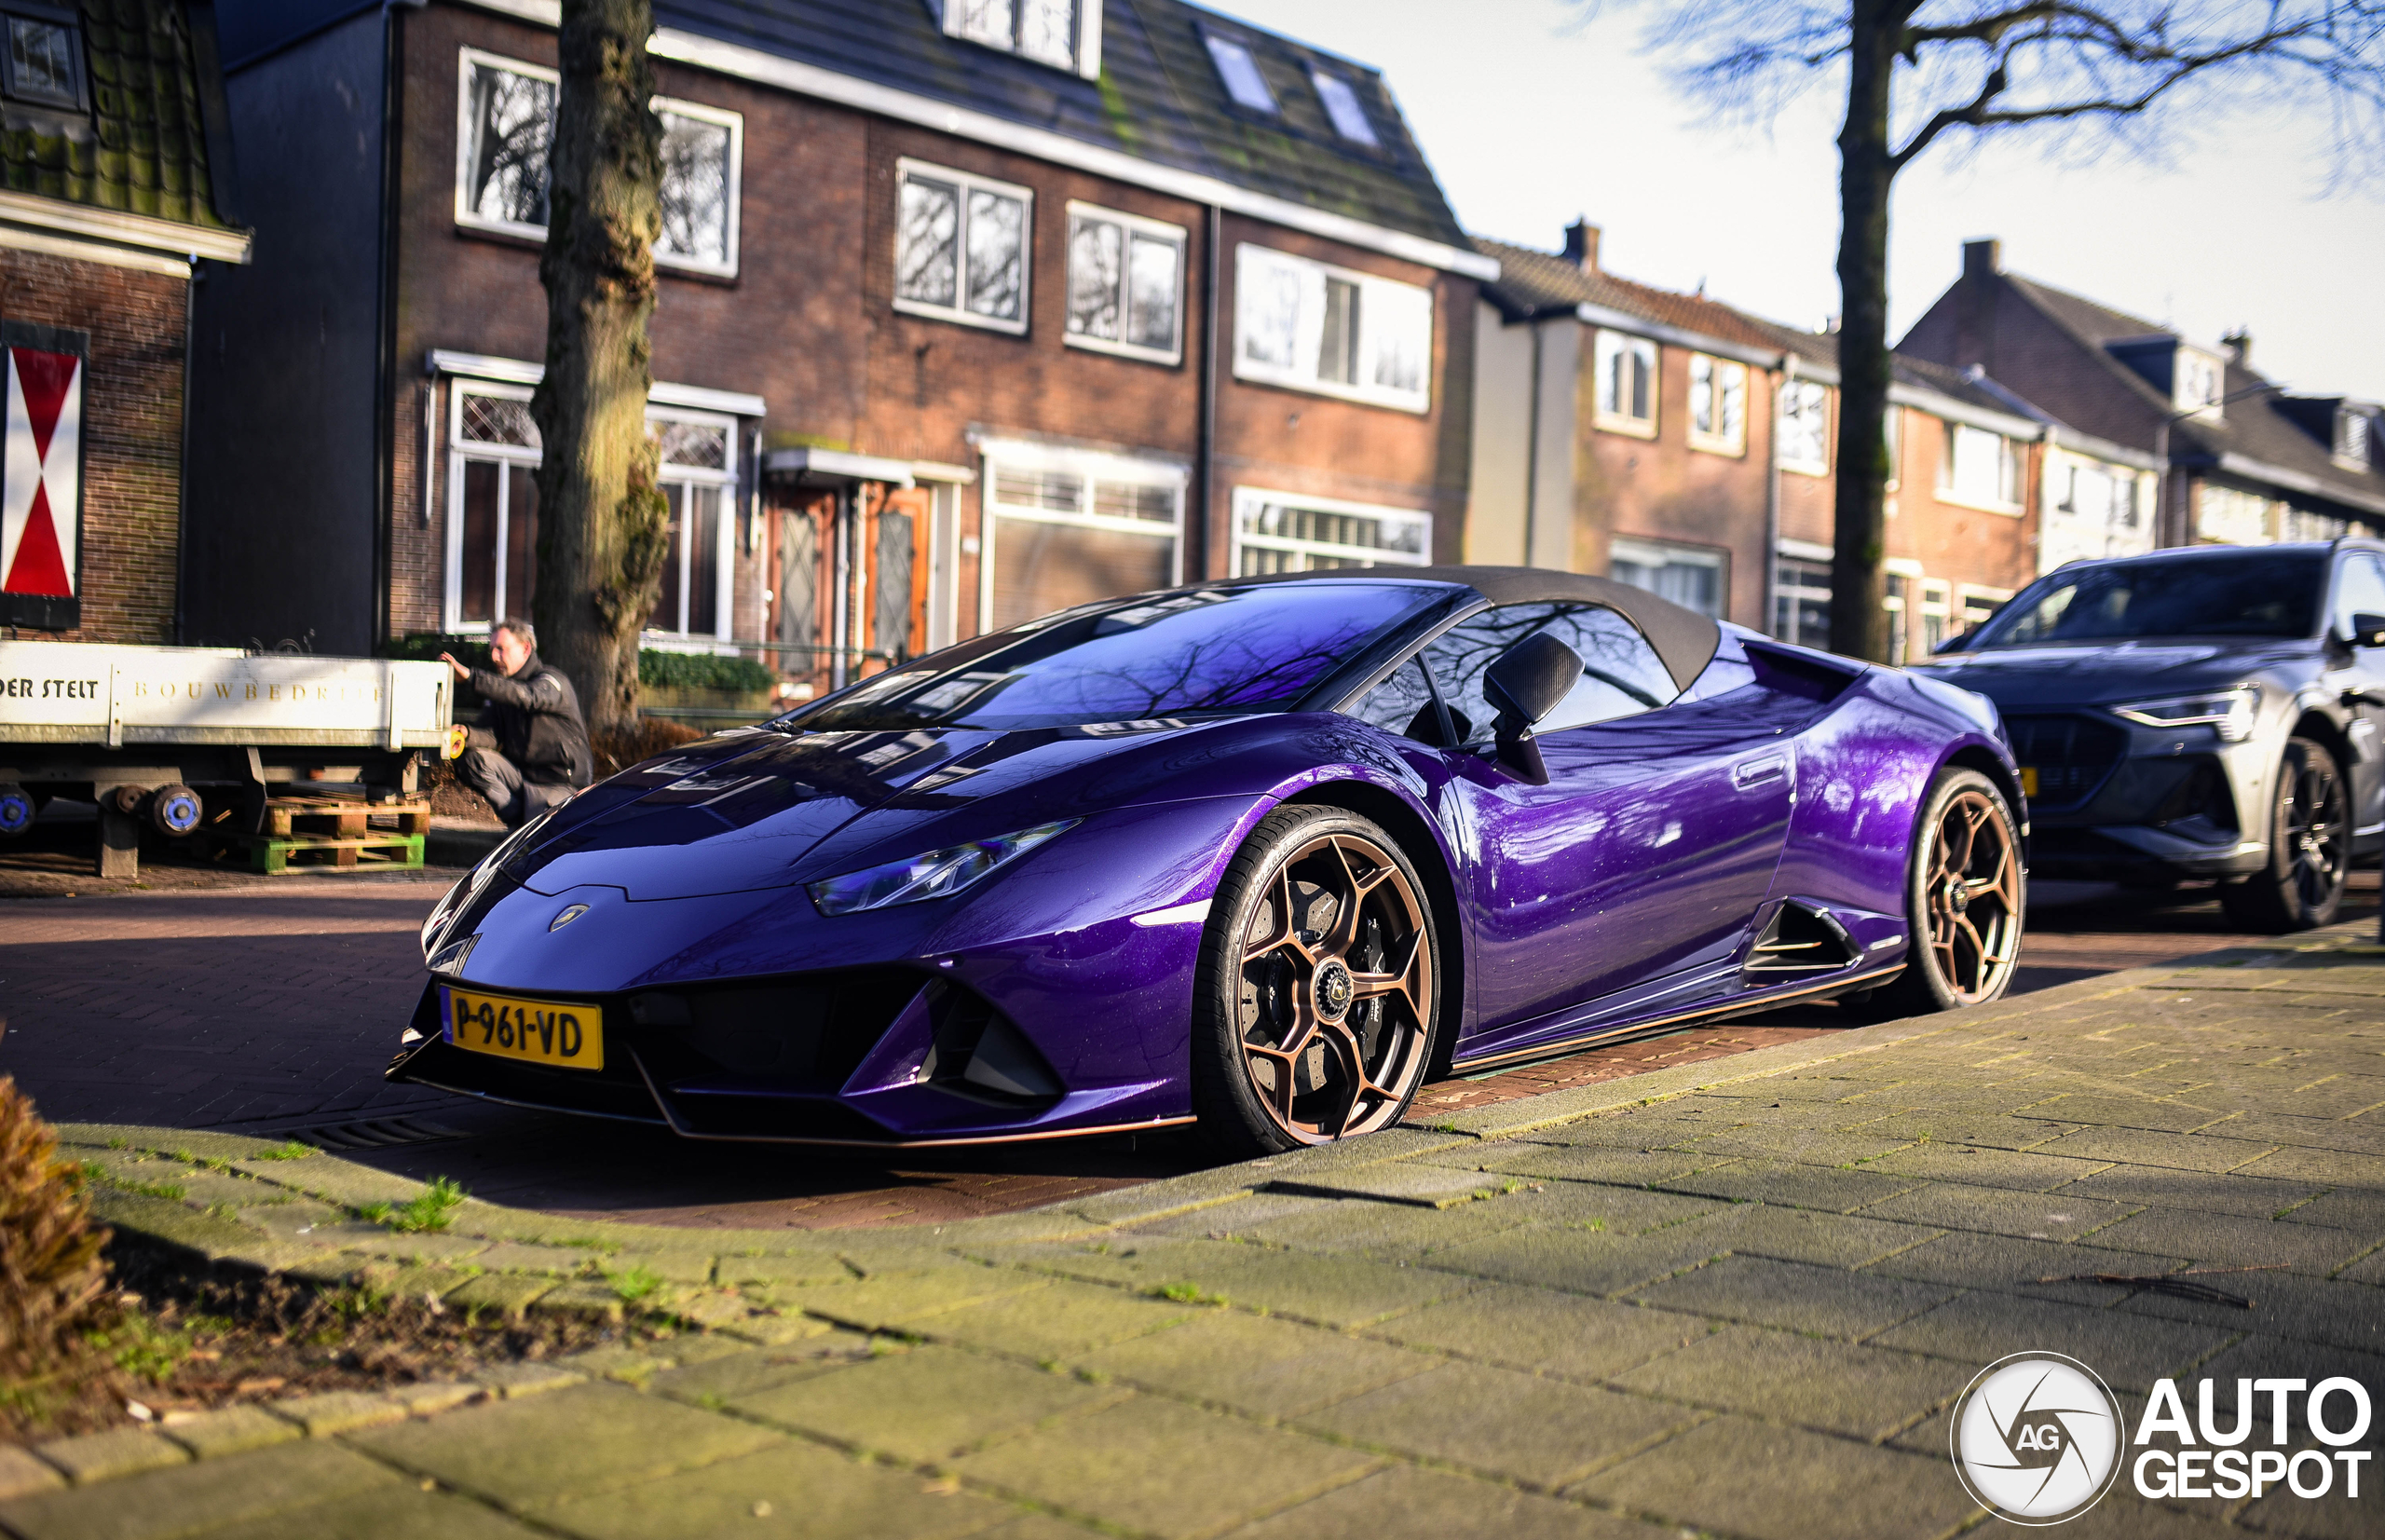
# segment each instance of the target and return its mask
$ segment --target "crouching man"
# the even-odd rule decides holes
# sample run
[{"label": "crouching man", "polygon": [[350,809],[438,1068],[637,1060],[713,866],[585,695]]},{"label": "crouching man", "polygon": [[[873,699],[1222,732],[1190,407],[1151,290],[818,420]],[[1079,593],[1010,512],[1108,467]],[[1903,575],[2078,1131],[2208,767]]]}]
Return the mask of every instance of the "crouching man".
[{"label": "crouching man", "polygon": [[489,638],[493,669],[473,670],[444,652],[441,657],[487,702],[479,725],[469,729],[466,747],[457,763],[458,780],[486,799],[511,827],[518,827],[548,807],[566,800],[593,781],[593,761],[587,731],[573,686],[564,675],[537,657],[535,632],[527,621],[510,619],[497,622]]}]

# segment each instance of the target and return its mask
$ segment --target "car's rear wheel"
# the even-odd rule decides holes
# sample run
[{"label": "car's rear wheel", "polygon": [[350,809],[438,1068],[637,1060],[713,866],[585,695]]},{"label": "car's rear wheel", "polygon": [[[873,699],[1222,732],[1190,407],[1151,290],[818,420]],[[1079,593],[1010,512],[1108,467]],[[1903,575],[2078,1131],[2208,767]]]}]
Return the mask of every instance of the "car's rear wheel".
[{"label": "car's rear wheel", "polygon": [[1418,871],[1395,840],[1371,821],[1340,809],[1296,805],[1268,814],[1236,855],[1212,901],[1196,985],[1192,1061],[1194,1108],[1206,1135],[1220,1152],[1237,1157],[1276,1152],[1381,1129],[1397,1121],[1422,1085],[1430,1059],[1440,978],[1434,918]]},{"label": "car's rear wheel", "polygon": [[2315,741],[2296,736],[2288,741],[2270,788],[2268,863],[2262,870],[2219,890],[2223,907],[2231,921],[2247,929],[2276,934],[2332,923],[2341,906],[2349,870],[2351,835],[2348,796],[2331,751]]},{"label": "car's rear wheel", "polygon": [[1909,952],[1905,973],[1875,995],[1874,1008],[1891,1005],[1909,1015],[1990,1003],[2007,990],[2018,967],[2026,894],[2016,821],[2005,796],[1988,777],[1969,770],[1951,770],[1934,782],[1924,806],[1908,869]]}]

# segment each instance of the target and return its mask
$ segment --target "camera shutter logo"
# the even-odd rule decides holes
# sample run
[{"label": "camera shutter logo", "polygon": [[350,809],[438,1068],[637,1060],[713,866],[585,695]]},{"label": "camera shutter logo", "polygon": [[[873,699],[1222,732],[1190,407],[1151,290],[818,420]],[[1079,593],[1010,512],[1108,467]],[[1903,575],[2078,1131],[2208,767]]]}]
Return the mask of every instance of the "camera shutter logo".
[{"label": "camera shutter logo", "polygon": [[1973,1498],[2006,1521],[2035,1527],[2062,1523],[2088,1510],[2112,1488],[2120,1468],[2124,1428],[2121,1411],[2110,1390],[2092,1370],[2074,1359],[2051,1353],[2023,1353],[1998,1360],[1976,1376],[1956,1406],[1951,1435],[1952,1453],[1958,1475]]}]

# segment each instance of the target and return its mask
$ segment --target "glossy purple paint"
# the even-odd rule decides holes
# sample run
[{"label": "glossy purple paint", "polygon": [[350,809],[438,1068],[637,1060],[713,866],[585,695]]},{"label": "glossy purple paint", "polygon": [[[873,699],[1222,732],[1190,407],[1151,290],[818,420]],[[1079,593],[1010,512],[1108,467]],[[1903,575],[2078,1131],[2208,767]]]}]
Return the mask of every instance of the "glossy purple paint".
[{"label": "glossy purple paint", "polygon": [[[1541,737],[1549,782],[1531,784],[1482,749],[1440,749],[1330,710],[1091,728],[724,734],[618,776],[568,805],[476,893],[461,884],[434,928],[434,943],[478,934],[460,979],[477,988],[605,1003],[608,1033],[627,1050],[658,1041],[624,1002],[677,988],[891,970],[918,985],[833,1088],[707,1068],[654,1084],[673,1120],[702,1124],[710,1106],[784,1108],[769,1137],[922,1140],[1039,1135],[1188,1116],[1188,1039],[1206,906],[1233,853],[1265,812],[1291,798],[1342,802],[1396,819],[1417,865],[1443,876],[1444,1020],[1460,1064],[1498,1058],[1803,990],[1742,974],[1752,931],[1786,898],[1828,909],[1866,951],[1848,977],[1901,961],[1903,875],[1916,803],[1938,769],[1961,755],[2013,777],[1989,707],[1952,688],[1806,654],[1727,629],[1681,698],[1659,710]],[[825,919],[804,883],[1065,818],[1078,825],[961,896]],[[1014,1026],[1057,1078],[1056,1095],[992,1106],[927,1078],[940,1012],[974,999]],[[428,1043],[402,1052],[391,1075],[571,1107],[566,1071],[550,1096],[471,1083],[479,1056]],[[588,912],[558,931],[552,920],[573,903]]]}]

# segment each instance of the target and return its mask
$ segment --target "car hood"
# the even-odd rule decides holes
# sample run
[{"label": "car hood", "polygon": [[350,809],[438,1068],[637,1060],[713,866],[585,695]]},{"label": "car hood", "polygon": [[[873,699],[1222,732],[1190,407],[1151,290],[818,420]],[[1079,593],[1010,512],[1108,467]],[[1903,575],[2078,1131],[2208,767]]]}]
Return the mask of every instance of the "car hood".
[{"label": "car hood", "polygon": [[2094,647],[2035,646],[1944,655],[1913,671],[1986,695],[2004,711],[2109,704],[2230,687],[2270,670],[2315,659],[2316,644],[2267,639],[2252,644],[2162,640],[2121,642]]},{"label": "car hood", "polygon": [[[569,802],[504,863],[508,876],[536,892],[552,894],[586,883],[623,889],[633,900],[689,897],[785,886],[868,864],[865,857],[888,836],[917,825],[927,839],[979,838],[1149,798],[1153,746],[1216,727],[1170,721],[1004,731],[966,729],[793,734],[753,729],[716,736],[622,772]],[[980,810],[987,826],[951,835],[952,814]]]}]

